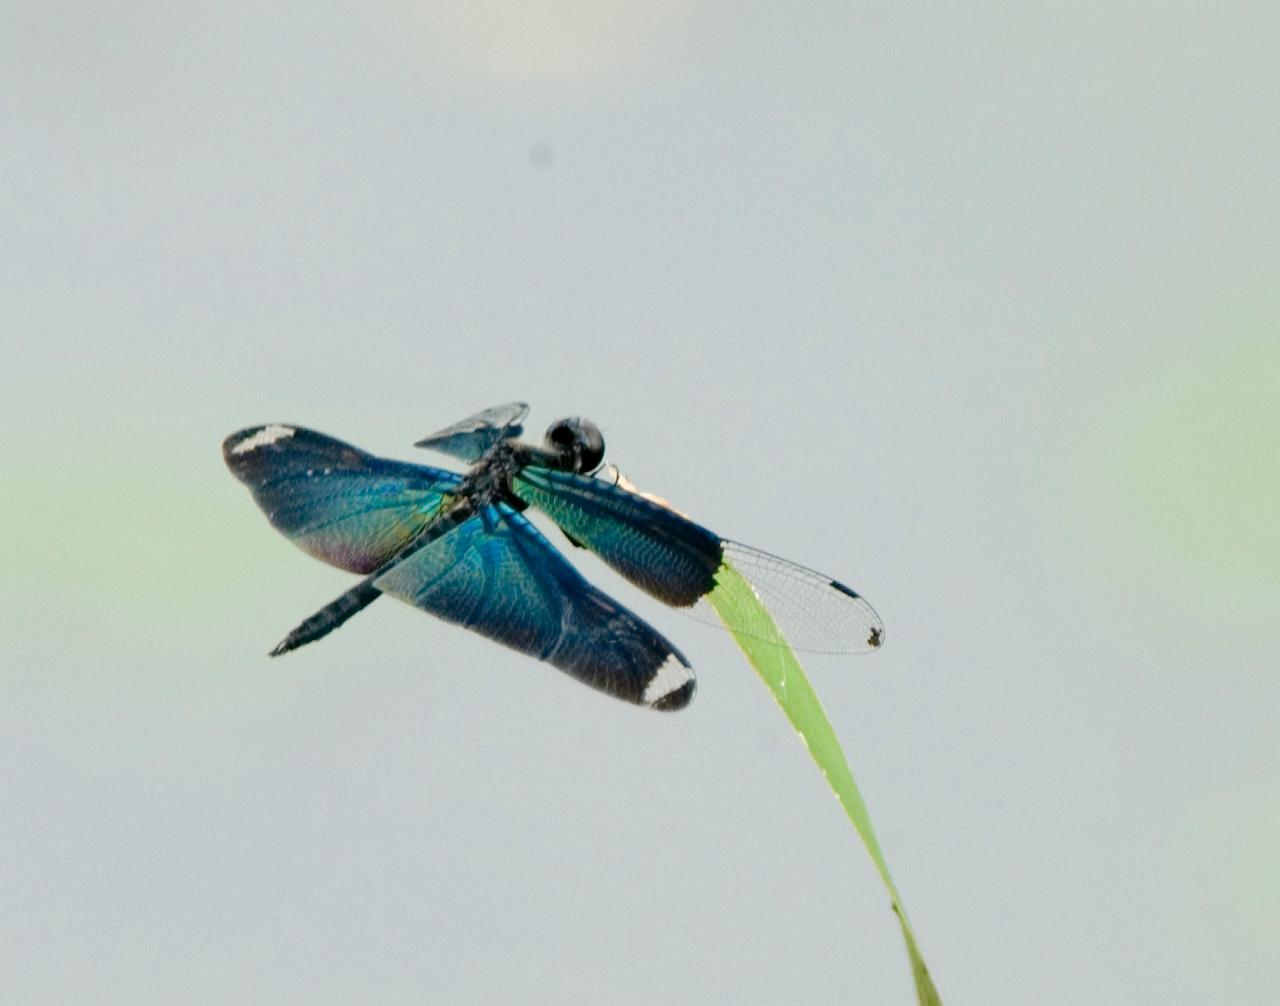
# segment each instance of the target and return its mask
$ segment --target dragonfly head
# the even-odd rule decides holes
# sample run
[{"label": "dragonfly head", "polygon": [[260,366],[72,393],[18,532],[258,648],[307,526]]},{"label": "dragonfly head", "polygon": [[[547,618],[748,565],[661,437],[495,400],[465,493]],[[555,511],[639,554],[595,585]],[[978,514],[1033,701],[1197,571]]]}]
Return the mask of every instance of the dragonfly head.
[{"label": "dragonfly head", "polygon": [[598,468],[603,459],[605,446],[603,437],[598,427],[588,420],[577,416],[558,420],[548,428],[545,438],[548,448],[558,455],[565,470],[577,473],[589,473]]}]

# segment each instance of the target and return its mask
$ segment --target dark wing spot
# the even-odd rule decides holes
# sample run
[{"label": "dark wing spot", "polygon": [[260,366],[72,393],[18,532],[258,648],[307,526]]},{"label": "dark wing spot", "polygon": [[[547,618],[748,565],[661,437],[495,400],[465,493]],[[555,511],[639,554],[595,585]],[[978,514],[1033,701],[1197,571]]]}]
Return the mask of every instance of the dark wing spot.
[{"label": "dark wing spot", "polygon": [[860,598],[859,594],[845,585],[835,580],[830,580],[830,586],[840,592],[852,598]]},{"label": "dark wing spot", "polygon": [[870,632],[867,642],[873,648],[877,648],[881,645],[883,636],[882,631],[880,627],[873,627]]}]

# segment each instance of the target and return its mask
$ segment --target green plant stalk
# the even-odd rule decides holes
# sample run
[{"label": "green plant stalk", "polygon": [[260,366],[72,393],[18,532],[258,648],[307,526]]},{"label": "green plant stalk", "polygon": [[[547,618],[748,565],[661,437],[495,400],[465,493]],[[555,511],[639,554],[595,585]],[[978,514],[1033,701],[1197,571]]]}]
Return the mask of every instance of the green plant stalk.
[{"label": "green plant stalk", "polygon": [[866,806],[828,718],[792,650],[746,580],[726,561],[717,575],[717,585],[707,597],[726,624],[766,625],[776,638],[767,640],[751,637],[729,630],[773,695],[825,777],[865,845],[891,897],[906,945],[920,1006],[941,1006],[941,1001],[927,969],[881,849]]}]

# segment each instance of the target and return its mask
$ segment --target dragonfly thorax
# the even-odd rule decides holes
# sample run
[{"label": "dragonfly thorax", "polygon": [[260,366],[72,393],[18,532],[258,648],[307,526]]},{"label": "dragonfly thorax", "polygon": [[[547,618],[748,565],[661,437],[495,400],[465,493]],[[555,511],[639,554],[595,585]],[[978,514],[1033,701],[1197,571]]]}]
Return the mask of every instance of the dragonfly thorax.
[{"label": "dragonfly thorax", "polygon": [[554,422],[546,433],[543,447],[511,439],[500,440],[488,449],[473,466],[453,495],[468,501],[466,507],[473,510],[500,499],[517,510],[523,510],[528,505],[514,493],[511,486],[512,479],[522,469],[530,465],[578,474],[589,474],[595,471],[603,460],[604,442],[601,432],[592,422],[578,417],[571,417]]}]

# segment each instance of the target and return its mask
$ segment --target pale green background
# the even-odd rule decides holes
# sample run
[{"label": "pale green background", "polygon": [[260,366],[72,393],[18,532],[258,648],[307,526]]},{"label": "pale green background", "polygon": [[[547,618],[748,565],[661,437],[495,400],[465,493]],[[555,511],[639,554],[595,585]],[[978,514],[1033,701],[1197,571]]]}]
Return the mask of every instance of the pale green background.
[{"label": "pale green background", "polygon": [[574,560],[675,638],[701,672],[694,706],[668,718],[609,701],[552,670],[387,600],[317,646],[272,662],[264,654],[290,627],[351,582],[276,537],[219,460],[221,437],[252,422],[299,422],[404,459],[423,434],[492,402],[529,399],[534,432],[565,413],[594,417],[623,471],[719,531],[829,571],[865,592],[886,620],[886,648],[874,657],[806,661],[862,785],[946,1003],[1269,1003],[1280,980],[1280,533],[1280,18],[1275,4],[874,5],[151,4],[4,4],[0,33],[0,318],[4,487],[0,497],[0,1001],[7,1003],[912,1002],[904,952],[884,891],[833,798],[728,636],[660,609],[580,555]]}]

